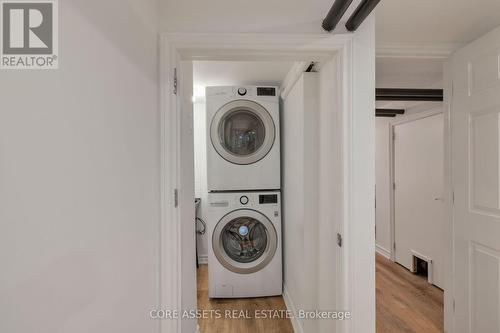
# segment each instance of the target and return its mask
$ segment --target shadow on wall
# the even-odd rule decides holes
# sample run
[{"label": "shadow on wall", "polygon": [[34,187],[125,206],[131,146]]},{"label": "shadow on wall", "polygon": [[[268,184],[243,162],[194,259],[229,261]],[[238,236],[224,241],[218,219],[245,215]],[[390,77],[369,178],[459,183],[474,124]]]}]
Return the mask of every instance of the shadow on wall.
[{"label": "shadow on wall", "polygon": [[[202,199],[198,212],[198,216],[206,222],[207,222],[206,214],[208,206],[207,173],[206,138],[206,106],[205,102],[195,102],[193,106],[194,113],[193,118],[194,146],[195,192],[195,196]],[[197,245],[199,261],[202,264],[206,263],[208,254],[208,232],[203,235],[197,235]]]},{"label": "shadow on wall", "polygon": [[[154,0],[143,0],[139,1],[127,0],[110,0],[104,1],[90,0],[59,1],[60,13],[65,12],[66,6],[72,7],[75,12],[89,22],[91,26],[99,31],[100,35],[104,36],[110,44],[120,51],[119,53],[128,58],[131,63],[152,80],[158,81],[158,73],[157,48],[158,20],[151,20],[151,16],[157,18],[157,10],[158,2]],[[79,40],[82,49],[86,49],[90,56],[99,57],[99,50],[87,49],[92,47],[92,41]],[[64,35],[74,33],[64,28],[72,25],[64,22],[65,16],[60,14],[60,35]],[[64,56],[68,47],[65,43],[61,43],[61,61],[65,61]],[[70,35],[60,40],[70,40]]]},{"label": "shadow on wall", "polygon": [[[30,279],[23,281],[21,285],[11,289],[6,293],[0,295],[0,308],[6,312],[1,315],[4,322],[0,326],[9,327],[16,327],[18,332],[35,332],[42,328],[47,332],[57,332],[61,327],[61,321],[65,321],[72,316],[85,311],[85,307],[92,303],[94,299],[99,297],[101,291],[98,266],[99,258],[92,257],[92,253],[79,252],[59,258]],[[44,300],[44,307],[31,308],[33,299]],[[81,283],[81,276],[86,276],[86,283]],[[19,298],[19,290],[23,290],[23,298]],[[65,295],[64,303],[57,295]],[[78,293],[73,292],[76,287],[80,289]],[[58,278],[54,280],[54,275],[57,271]]]}]

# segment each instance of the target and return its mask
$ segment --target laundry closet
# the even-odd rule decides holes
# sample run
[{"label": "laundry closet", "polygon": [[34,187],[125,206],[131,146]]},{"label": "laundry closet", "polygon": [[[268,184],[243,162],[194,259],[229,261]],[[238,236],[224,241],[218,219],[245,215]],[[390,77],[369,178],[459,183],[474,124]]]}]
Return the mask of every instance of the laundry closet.
[{"label": "laundry closet", "polygon": [[[321,195],[334,196],[336,190],[321,183],[322,174],[340,172],[333,168],[326,170],[325,166],[339,153],[336,142],[338,133],[332,126],[336,116],[322,105],[326,98],[333,98],[324,82],[335,70],[335,61],[322,63],[221,61],[194,61],[193,66],[193,116],[197,247],[197,263],[208,273],[202,277],[206,285],[199,288],[207,291],[198,295],[198,306],[202,307],[212,300],[283,296],[287,308],[303,309],[324,307],[334,309],[335,299],[324,297],[320,289],[327,284],[333,294],[337,266],[320,264],[324,260],[335,257],[334,223],[326,223],[325,215],[335,218],[335,208]],[[319,329],[319,325],[333,325],[305,319],[301,326],[310,330]],[[331,146],[327,155],[319,151],[326,145]]]}]

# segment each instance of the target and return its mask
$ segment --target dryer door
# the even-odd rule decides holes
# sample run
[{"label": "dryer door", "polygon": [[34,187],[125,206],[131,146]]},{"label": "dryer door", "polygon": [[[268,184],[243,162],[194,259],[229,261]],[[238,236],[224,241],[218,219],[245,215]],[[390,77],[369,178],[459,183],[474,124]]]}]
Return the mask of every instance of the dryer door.
[{"label": "dryer door", "polygon": [[256,272],[264,268],[272,259],[276,253],[278,239],[276,231],[271,221],[265,216],[257,211],[246,209],[241,209],[232,212],[224,216],[217,225],[212,236],[212,244],[213,250],[219,262],[230,271],[242,274],[247,274]]},{"label": "dryer door", "polygon": [[232,163],[242,165],[252,164],[264,158],[270,152],[275,140],[275,124],[269,112],[262,106],[255,102],[247,100],[236,100],[226,104],[217,111],[211,123],[210,133],[212,145],[221,157]]}]

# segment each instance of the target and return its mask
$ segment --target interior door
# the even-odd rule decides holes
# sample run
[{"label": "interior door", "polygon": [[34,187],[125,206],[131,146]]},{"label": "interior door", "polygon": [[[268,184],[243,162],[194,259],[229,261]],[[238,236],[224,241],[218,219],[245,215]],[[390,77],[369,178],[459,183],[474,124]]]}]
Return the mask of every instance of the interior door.
[{"label": "interior door", "polygon": [[444,164],[444,126],[443,113],[407,122],[394,126],[394,170],[395,190],[394,194],[395,210],[395,260],[410,270],[412,270],[414,256],[422,256],[432,261],[432,270],[429,270],[429,280],[434,284],[442,288],[444,287],[444,203],[443,196]]},{"label": "interior door", "polygon": [[453,91],[451,110],[451,118],[452,178],[454,193],[453,217],[454,227],[453,241],[454,285],[455,312],[454,317],[454,332],[487,333],[500,331],[500,150],[500,27],[457,52],[451,60]]}]

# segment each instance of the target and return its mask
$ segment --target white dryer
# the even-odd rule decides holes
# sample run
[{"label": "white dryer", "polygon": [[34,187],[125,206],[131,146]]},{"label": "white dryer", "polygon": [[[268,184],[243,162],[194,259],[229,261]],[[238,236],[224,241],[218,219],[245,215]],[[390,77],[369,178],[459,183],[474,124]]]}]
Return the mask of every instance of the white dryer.
[{"label": "white dryer", "polygon": [[275,190],[280,189],[280,138],[279,115],[279,99],[277,87],[242,86],[238,87],[206,87],[207,131],[207,183],[209,191]]},{"label": "white dryer", "polygon": [[234,298],[282,295],[282,254],[280,192],[276,191],[270,192],[225,192],[209,193],[209,212],[207,218],[207,224],[209,244],[208,262],[209,298]]}]

